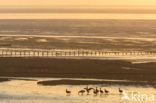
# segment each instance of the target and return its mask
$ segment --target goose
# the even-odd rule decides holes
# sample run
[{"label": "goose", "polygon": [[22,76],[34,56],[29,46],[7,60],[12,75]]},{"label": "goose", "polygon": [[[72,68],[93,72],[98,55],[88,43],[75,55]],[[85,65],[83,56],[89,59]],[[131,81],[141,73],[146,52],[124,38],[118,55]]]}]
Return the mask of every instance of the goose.
[{"label": "goose", "polygon": [[120,94],[124,93],[122,92],[124,91],[119,88],[119,89]]},{"label": "goose", "polygon": [[68,94],[72,94],[70,93],[72,92],[66,89],[66,93]]},{"label": "goose", "polygon": [[104,89],[106,94],[110,93],[109,92],[108,90]]},{"label": "goose", "polygon": [[81,90],[77,93],[80,94],[81,92],[82,96],[84,92],[85,94],[85,90]]},{"label": "goose", "polygon": [[94,88],[88,88],[88,86],[85,88],[84,87],[85,91],[86,89],[87,95],[91,92],[89,91],[93,89]]},{"label": "goose", "polygon": [[96,90],[97,94],[99,91],[96,86]]},{"label": "goose", "polygon": [[94,89],[93,93],[96,95],[99,93]]},{"label": "goose", "polygon": [[83,89],[87,90],[92,90],[94,88],[90,88],[87,86],[87,87]]},{"label": "goose", "polygon": [[100,88],[100,92],[102,95],[104,91]]}]

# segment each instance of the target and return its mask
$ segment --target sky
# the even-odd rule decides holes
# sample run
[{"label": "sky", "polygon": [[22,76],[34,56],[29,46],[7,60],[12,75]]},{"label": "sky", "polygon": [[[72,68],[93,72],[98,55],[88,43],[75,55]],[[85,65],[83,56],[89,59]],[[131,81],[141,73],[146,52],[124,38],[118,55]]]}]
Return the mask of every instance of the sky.
[{"label": "sky", "polygon": [[10,7],[14,6],[18,7],[25,6],[31,6],[35,7],[42,6],[70,6],[68,5],[73,6],[77,5],[82,6],[106,6],[110,5],[117,6],[121,5],[123,6],[127,5],[134,6],[138,5],[139,6],[156,6],[156,0],[0,0],[0,6],[3,7]]}]

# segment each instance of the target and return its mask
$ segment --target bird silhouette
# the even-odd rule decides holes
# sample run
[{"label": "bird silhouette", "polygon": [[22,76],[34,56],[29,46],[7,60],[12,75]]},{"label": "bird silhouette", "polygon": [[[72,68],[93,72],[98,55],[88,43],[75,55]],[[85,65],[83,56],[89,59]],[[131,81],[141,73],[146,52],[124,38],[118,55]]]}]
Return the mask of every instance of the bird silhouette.
[{"label": "bird silhouette", "polygon": [[104,92],[100,87],[100,93],[103,94]]},{"label": "bird silhouette", "polygon": [[122,94],[123,92],[124,91],[119,88],[119,93]]},{"label": "bird silhouette", "polygon": [[77,93],[80,94],[81,92],[82,96],[85,92],[85,90],[81,90]]},{"label": "bird silhouette", "polygon": [[105,93],[108,94],[110,92],[108,90],[104,89]]},{"label": "bird silhouette", "polygon": [[97,87],[96,88],[96,92],[99,93],[99,91]]},{"label": "bird silhouette", "polygon": [[69,96],[71,93],[72,92],[66,89],[66,92]]},{"label": "bird silhouette", "polygon": [[90,92],[93,88],[90,88],[87,86],[88,87],[84,88],[86,90],[87,94],[88,96]]},{"label": "bird silhouette", "polygon": [[93,93],[96,95],[99,93],[94,89]]}]

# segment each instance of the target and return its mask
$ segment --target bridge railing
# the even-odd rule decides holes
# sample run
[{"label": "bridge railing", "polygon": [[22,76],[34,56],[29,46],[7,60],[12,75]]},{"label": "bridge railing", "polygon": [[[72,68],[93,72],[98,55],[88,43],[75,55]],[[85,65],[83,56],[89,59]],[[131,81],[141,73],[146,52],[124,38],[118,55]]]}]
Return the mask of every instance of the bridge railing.
[{"label": "bridge railing", "polygon": [[95,51],[97,50],[93,51],[94,50],[86,51],[79,50],[65,51],[45,50],[39,51],[41,50],[0,50],[0,56],[3,57],[50,57],[65,56],[156,56],[156,51],[120,51],[122,52],[116,51]]}]

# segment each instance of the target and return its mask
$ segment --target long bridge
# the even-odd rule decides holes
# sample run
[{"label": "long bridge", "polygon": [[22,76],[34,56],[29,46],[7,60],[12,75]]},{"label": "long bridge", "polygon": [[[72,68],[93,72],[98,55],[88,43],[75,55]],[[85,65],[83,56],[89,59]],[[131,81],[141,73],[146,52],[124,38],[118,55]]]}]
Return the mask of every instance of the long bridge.
[{"label": "long bridge", "polygon": [[88,57],[92,56],[99,57],[97,56],[104,57],[110,56],[112,57],[116,57],[121,56],[119,57],[129,56],[133,56],[131,57],[138,56],[152,56],[152,57],[156,56],[156,51],[106,51],[98,50],[100,51],[96,50],[36,50],[30,49],[30,50],[14,49],[0,49],[0,57],[81,57],[79,56]]}]

